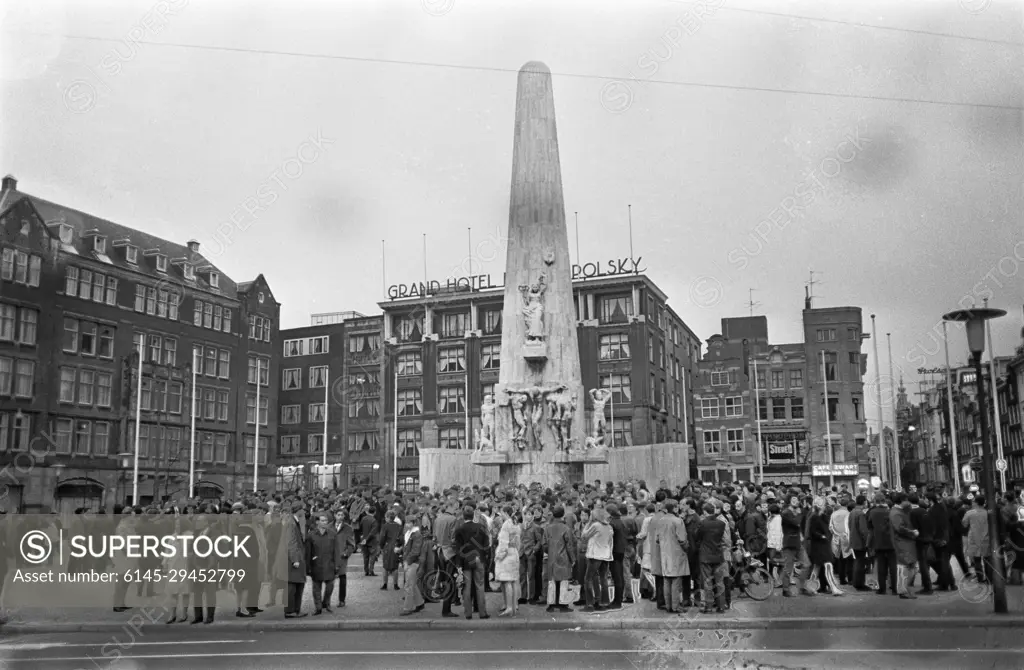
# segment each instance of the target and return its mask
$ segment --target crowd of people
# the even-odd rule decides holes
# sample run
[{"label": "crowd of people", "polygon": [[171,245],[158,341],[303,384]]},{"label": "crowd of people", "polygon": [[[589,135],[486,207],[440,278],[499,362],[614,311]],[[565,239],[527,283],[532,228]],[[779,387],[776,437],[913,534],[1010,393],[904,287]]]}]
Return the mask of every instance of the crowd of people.
[{"label": "crowd of people", "polygon": [[[137,515],[161,515],[167,524],[176,519],[215,520],[228,513],[254,520],[232,526],[232,532],[251,535],[259,554],[247,560],[246,578],[228,585],[235,595],[235,617],[252,618],[281,602],[286,618],[301,618],[304,588],[311,586],[314,617],[347,604],[349,562],[361,560],[364,579],[379,578],[381,590],[404,590],[402,615],[412,616],[426,609],[425,595],[441,603],[440,615],[489,618],[486,593],[501,592],[500,616],[517,616],[521,606],[543,606],[548,613],[616,611],[645,598],[667,613],[683,613],[696,606],[705,614],[728,611],[738,586],[734,568],[746,554],[776,572],[785,596],[828,594],[848,588],[909,598],[957,589],[951,562],[981,583],[993,579],[986,500],[974,490],[957,497],[948,489],[851,491],[844,486],[808,491],[796,486],[746,483],[711,484],[695,481],[671,488],[665,480],[652,490],[643,481],[596,482],[586,484],[451,487],[439,492],[397,493],[387,488],[249,493],[236,500],[200,501],[144,507],[118,507],[113,510],[127,525]],[[174,611],[168,622],[213,623],[223,583],[168,586],[163,594]],[[1016,584],[1024,567],[1024,493],[1006,493],[999,499],[999,541],[1020,549],[1007,569]],[[175,558],[164,569],[210,567],[216,563]],[[118,584],[114,611],[125,611],[128,584]],[[152,595],[153,584],[138,586]],[[138,568],[161,568],[159,561]],[[867,584],[874,565],[875,585]]]}]

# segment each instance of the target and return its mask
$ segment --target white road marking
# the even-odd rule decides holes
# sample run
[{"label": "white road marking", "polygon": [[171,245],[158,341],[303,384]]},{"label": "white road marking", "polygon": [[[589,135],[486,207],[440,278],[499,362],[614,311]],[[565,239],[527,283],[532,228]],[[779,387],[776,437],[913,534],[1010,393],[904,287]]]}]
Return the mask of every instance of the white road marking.
[{"label": "white road marking", "polygon": [[[1024,654],[1024,648],[1004,649],[806,649],[755,649],[747,650],[725,649],[688,649],[659,649],[649,650],[627,649],[523,649],[477,650],[358,651],[352,650],[336,651],[253,652],[133,655],[121,655],[119,659],[128,661],[221,658],[257,658],[323,656],[388,656],[441,655],[486,656],[490,655],[599,654],[636,655],[653,654],[732,654],[755,655],[778,654],[823,654],[834,653],[847,654],[882,653],[905,654],[946,654],[950,653],[973,654]],[[24,663],[88,661],[93,657],[74,657],[68,656],[11,660],[7,663]]]},{"label": "white road marking", "polygon": [[[67,643],[61,642],[39,643],[22,643],[0,644],[0,650],[22,651],[39,650],[58,647],[67,649],[74,648],[83,648],[104,647],[110,641],[101,643]],[[150,646],[208,645],[223,644],[255,643],[257,640],[224,640],[194,641],[176,641],[160,642],[156,641],[131,643],[129,647]]]},{"label": "white road marking", "polygon": [[62,647],[66,646],[65,643],[59,642],[54,642],[52,643],[22,643],[0,644],[0,651],[11,650],[11,651],[28,650],[39,650],[57,647]]}]

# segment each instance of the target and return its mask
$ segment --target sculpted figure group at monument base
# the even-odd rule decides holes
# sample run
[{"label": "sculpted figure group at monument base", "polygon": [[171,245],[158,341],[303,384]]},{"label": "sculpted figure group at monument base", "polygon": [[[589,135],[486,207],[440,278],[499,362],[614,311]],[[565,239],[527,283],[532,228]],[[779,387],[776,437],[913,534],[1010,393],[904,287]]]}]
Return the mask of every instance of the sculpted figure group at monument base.
[{"label": "sculpted figure group at monument base", "polygon": [[544,340],[544,308],[543,299],[547,287],[545,274],[541,273],[536,283],[529,285],[520,285],[519,289],[523,297],[523,312],[527,330],[527,342],[539,342]]},{"label": "sculpted figure group at monument base", "polygon": [[[548,411],[547,423],[556,437],[556,450],[569,450],[573,445],[571,438],[571,428],[577,406],[576,398],[564,383],[546,386],[534,386],[507,390],[508,406],[511,417],[511,440],[517,449],[523,450],[527,449],[528,436],[532,435],[529,446],[536,450],[543,450],[544,446],[541,437],[543,433],[545,407]],[[493,402],[490,409],[483,412],[490,412],[491,429],[493,436]],[[487,435],[487,428],[481,434],[481,439]]]},{"label": "sculpted figure group at monument base", "polygon": [[491,394],[487,394],[481,406],[481,422],[482,428],[477,434],[477,450],[488,451],[494,449],[495,432],[494,428],[495,424],[495,403]]}]

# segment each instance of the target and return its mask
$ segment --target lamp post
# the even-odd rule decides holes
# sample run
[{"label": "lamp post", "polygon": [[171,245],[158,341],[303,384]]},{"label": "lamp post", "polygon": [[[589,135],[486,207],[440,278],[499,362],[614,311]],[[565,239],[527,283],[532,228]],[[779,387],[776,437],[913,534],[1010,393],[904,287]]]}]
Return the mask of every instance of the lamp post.
[{"label": "lamp post", "polygon": [[985,385],[983,381],[982,364],[982,357],[985,347],[986,321],[1006,315],[1005,310],[986,308],[953,311],[942,316],[945,321],[954,321],[965,322],[969,348],[972,353],[977,381],[977,391],[982,437],[983,473],[983,488],[988,508],[989,539],[992,551],[994,609],[996,613],[1008,613],[1005,585],[1004,567],[999,545],[999,535],[998,510],[995,492],[993,463]]}]

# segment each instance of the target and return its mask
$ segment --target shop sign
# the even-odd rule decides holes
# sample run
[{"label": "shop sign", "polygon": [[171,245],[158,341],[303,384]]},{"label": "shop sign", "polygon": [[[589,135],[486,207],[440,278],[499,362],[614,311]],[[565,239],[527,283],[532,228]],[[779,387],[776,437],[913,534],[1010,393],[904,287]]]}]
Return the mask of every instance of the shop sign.
[{"label": "shop sign", "polygon": [[834,465],[816,465],[812,466],[812,475],[817,477],[826,476],[854,476],[858,475],[859,471],[858,465],[854,464],[836,464]]}]

